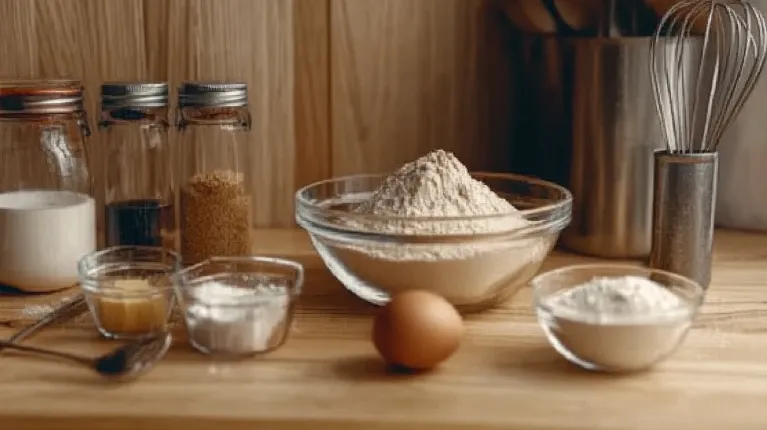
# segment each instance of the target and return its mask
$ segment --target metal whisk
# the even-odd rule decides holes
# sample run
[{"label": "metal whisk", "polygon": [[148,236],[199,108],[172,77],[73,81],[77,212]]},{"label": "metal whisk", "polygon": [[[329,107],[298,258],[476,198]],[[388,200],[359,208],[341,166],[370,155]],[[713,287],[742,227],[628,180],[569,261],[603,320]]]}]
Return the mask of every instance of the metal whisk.
[{"label": "metal whisk", "polygon": [[669,152],[680,153],[714,152],[730,123],[737,117],[749,97],[763,70],[767,53],[767,27],[764,16],[748,0],[683,0],[672,6],[661,20],[652,39],[650,48],[651,74],[657,108]]},{"label": "metal whisk", "polygon": [[687,276],[707,288],[710,282],[718,166],[718,146],[723,134],[745,105],[761,75],[767,55],[767,27],[764,16],[748,0],[682,0],[670,8],[660,22],[650,44],[650,72],[659,119],[664,133],[667,149],[653,154],[655,162],[652,242],[649,266]]}]

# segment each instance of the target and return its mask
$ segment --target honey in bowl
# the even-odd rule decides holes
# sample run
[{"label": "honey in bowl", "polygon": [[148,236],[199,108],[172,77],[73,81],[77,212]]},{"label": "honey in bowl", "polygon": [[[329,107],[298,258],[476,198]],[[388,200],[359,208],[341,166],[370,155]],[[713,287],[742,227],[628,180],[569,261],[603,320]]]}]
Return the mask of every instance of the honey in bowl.
[{"label": "honey in bowl", "polygon": [[152,284],[146,279],[134,278],[115,280],[110,288],[94,297],[96,317],[101,330],[110,337],[135,337],[165,331],[167,327],[171,300],[168,292]]}]

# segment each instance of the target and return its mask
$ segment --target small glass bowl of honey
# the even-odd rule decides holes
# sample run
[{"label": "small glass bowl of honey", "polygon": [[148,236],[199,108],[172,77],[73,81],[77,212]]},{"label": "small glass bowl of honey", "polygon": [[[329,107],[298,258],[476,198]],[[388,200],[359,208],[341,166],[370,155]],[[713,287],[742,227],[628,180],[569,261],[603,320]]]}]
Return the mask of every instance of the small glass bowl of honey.
[{"label": "small glass bowl of honey", "polygon": [[154,335],[167,331],[169,320],[176,300],[169,277],[183,267],[180,255],[170,249],[140,246],[116,246],[88,254],[79,261],[78,270],[80,282],[94,322],[98,330],[104,337],[112,339],[135,339]]}]

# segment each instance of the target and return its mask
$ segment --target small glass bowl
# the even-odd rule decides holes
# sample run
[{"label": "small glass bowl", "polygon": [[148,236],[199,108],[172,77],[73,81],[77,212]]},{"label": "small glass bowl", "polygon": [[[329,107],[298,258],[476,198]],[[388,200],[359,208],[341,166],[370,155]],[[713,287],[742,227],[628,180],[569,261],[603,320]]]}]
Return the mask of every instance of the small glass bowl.
[{"label": "small glass bowl", "polygon": [[[539,321],[551,345],[570,362],[589,370],[609,372],[628,372],[645,370],[661,362],[673,354],[684,340],[703,302],[705,292],[703,288],[693,280],[677,274],[643,267],[623,265],[595,264],[569,266],[547,272],[539,275],[532,280],[533,301]],[[642,317],[631,317],[612,314],[608,318],[603,315],[585,314],[574,308],[550,305],[549,300],[552,296],[588,282],[597,277],[621,277],[625,276],[646,278],[665,287],[682,300],[680,306]]]},{"label": "small glass bowl", "polygon": [[196,349],[205,354],[228,357],[248,356],[271,351],[280,347],[287,339],[292,321],[296,302],[302,290],[304,275],[303,266],[296,262],[283,259],[263,257],[214,257],[179,271],[173,277],[173,282],[188,331],[189,341]]},{"label": "small glass bowl", "polygon": [[116,246],[89,254],[80,259],[78,266],[80,285],[83,291],[96,327],[104,337],[114,339],[134,339],[153,335],[167,331],[169,318],[175,303],[175,298],[169,276],[181,268],[181,257],[173,251],[164,248],[137,246]]}]

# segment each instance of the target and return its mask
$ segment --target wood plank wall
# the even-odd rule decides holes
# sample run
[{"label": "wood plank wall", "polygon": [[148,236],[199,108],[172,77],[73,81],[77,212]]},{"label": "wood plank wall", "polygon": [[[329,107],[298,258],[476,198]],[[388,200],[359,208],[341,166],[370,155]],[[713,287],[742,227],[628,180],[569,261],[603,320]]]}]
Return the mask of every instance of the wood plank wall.
[{"label": "wood plank wall", "polygon": [[[258,148],[252,163],[256,178],[255,222],[260,226],[293,226],[293,192],[300,186],[335,175],[389,170],[433,148],[453,149],[472,169],[502,170],[507,166],[508,146],[512,132],[509,46],[510,27],[491,0],[0,0],[0,78],[38,78],[71,77],[82,79],[88,90],[87,103],[92,118],[96,118],[99,84],[106,80],[167,80],[174,86],[184,79],[235,79],[249,82],[254,120],[253,143]],[[90,144],[98,150],[100,138],[96,132]],[[95,171],[97,183],[101,176],[100,168]]]}]

